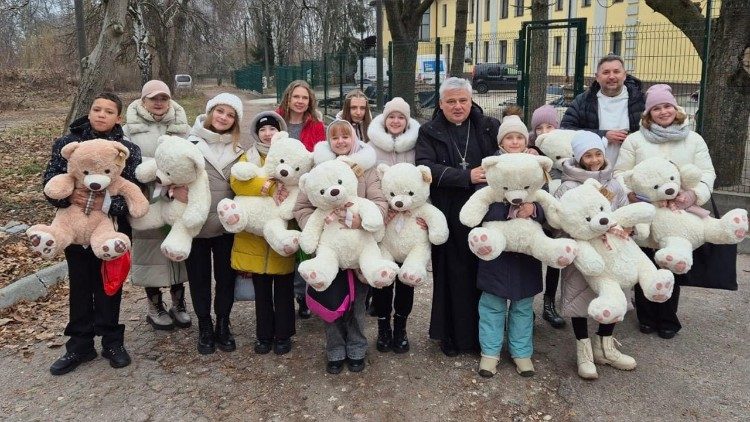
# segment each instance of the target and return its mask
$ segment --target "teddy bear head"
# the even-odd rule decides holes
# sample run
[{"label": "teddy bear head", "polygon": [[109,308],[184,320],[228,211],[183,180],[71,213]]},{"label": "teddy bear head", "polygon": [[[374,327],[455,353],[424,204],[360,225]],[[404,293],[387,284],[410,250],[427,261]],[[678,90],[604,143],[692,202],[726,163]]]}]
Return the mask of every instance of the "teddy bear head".
[{"label": "teddy bear head", "polygon": [[552,159],[556,168],[561,169],[561,163],[568,159],[573,157],[573,153],[571,141],[577,131],[571,130],[557,129],[544,134],[539,135],[535,140],[535,144],[542,152],[546,156]]},{"label": "teddy bear head", "polygon": [[163,135],[158,138],[158,144],[154,156],[156,163],[156,182],[165,185],[184,185],[192,183],[205,168],[205,161],[201,152],[197,146],[191,142],[177,136]]},{"label": "teddy bear head", "polygon": [[684,165],[679,168],[673,163],[663,158],[653,157],[642,161],[630,170],[623,173],[622,177],[625,185],[643,199],[652,202],[674,199],[682,189],[691,189],[700,183],[701,173],[699,168],[691,164]]},{"label": "teddy bear head", "polygon": [[482,166],[485,171],[487,182],[490,188],[502,195],[504,200],[512,204],[518,204],[525,202],[527,196],[543,187],[547,180],[546,173],[552,169],[552,160],[546,157],[522,153],[507,153],[497,156],[487,157],[482,160]]},{"label": "teddy bear head", "polygon": [[392,166],[385,164],[378,165],[377,170],[381,180],[382,191],[388,200],[390,208],[396,211],[404,211],[416,208],[426,203],[429,197],[429,189],[432,178],[430,169],[426,166],[420,165],[419,167],[409,163],[399,163]]},{"label": "teddy bear head", "polygon": [[282,131],[277,133],[273,136],[271,145],[267,155],[263,166],[268,175],[280,181],[285,185],[290,186],[294,186],[298,184],[299,178],[313,167],[313,155],[304,146],[299,140],[289,137],[287,132]]},{"label": "teddy bear head", "polygon": [[320,164],[315,167],[309,172],[301,176],[299,183],[300,188],[304,191],[312,204],[317,208],[325,210],[330,210],[342,207],[353,198],[357,196],[358,181],[352,169],[345,163],[339,160],[331,160]]},{"label": "teddy bear head", "polygon": [[589,240],[597,237],[605,233],[617,223],[614,218],[610,202],[601,192],[602,184],[594,179],[588,179],[581,185],[565,192],[558,201],[545,207],[545,215],[550,225],[563,230],[574,239],[581,240]]},{"label": "teddy bear head", "polygon": [[128,148],[121,143],[102,139],[95,139],[82,142],[69,143],[62,148],[61,154],[67,161],[67,172],[88,189],[94,191],[103,191],[110,185],[113,180],[120,176],[125,166],[126,161],[130,154]]}]

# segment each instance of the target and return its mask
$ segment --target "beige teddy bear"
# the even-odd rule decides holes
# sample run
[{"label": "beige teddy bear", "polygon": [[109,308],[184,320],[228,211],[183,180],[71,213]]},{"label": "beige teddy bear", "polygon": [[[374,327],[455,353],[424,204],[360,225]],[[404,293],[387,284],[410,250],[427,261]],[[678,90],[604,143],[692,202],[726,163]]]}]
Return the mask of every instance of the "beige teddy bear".
[{"label": "beige teddy bear", "polygon": [[[44,186],[44,193],[50,198],[59,200],[70,197],[76,188],[85,188],[92,192],[105,192],[109,196],[123,196],[131,216],[142,216],[148,211],[148,202],[137,185],[120,176],[130,153],[126,146],[118,142],[101,139],[95,139],[77,143],[69,143],[62,148],[61,154],[67,161],[67,173],[55,176]],[[77,206],[58,209],[51,225],[38,224],[29,228],[26,233],[32,243],[32,249],[46,258],[52,258],[71,244],[90,245],[95,255],[102,260],[110,260],[120,257],[130,249],[131,243],[126,235],[115,230],[113,222],[107,214],[99,209],[85,210]]]}]

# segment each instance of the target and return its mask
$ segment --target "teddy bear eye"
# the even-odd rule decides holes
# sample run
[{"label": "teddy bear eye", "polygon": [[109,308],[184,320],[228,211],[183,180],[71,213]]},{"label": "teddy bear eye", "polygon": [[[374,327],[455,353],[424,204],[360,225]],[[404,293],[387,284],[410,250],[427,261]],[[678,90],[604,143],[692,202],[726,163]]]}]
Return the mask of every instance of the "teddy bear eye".
[{"label": "teddy bear eye", "polygon": [[343,183],[341,179],[339,179],[338,182],[339,185],[342,185]]},{"label": "teddy bear eye", "polygon": [[503,187],[503,190],[507,191],[509,189],[507,187]]},{"label": "teddy bear eye", "polygon": [[659,188],[659,185],[653,185],[655,186],[652,188],[657,189]]},{"label": "teddy bear eye", "polygon": [[602,211],[603,213],[604,209],[603,206],[600,206],[600,211]]},{"label": "teddy bear eye", "polygon": [[282,160],[281,158],[280,163],[284,163],[285,162],[283,158]]},{"label": "teddy bear eye", "polygon": [[529,189],[530,186],[525,186],[524,189]]},{"label": "teddy bear eye", "polygon": [[89,175],[89,171],[86,170],[84,171],[83,172],[84,175]]},{"label": "teddy bear eye", "polygon": [[323,189],[322,190],[321,188],[320,193],[322,196],[325,192],[325,190]]},{"label": "teddy bear eye", "polygon": [[392,191],[390,194],[391,197],[395,197],[395,195]]},{"label": "teddy bear eye", "polygon": [[556,159],[558,159],[558,160],[562,158],[562,157],[558,155],[557,157],[556,155]]},{"label": "teddy bear eye", "polygon": [[295,171],[299,171],[300,169],[301,168],[297,167],[296,166]]},{"label": "teddy bear eye", "polygon": [[586,221],[589,222],[591,221],[591,217],[586,217]]},{"label": "teddy bear eye", "polygon": [[105,169],[105,174],[109,174],[110,172],[110,170],[109,169]]},{"label": "teddy bear eye", "polygon": [[671,175],[670,180],[674,181],[675,179],[673,175],[672,177]]},{"label": "teddy bear eye", "polygon": [[415,195],[414,194],[414,192],[410,191],[407,193],[411,196]]}]

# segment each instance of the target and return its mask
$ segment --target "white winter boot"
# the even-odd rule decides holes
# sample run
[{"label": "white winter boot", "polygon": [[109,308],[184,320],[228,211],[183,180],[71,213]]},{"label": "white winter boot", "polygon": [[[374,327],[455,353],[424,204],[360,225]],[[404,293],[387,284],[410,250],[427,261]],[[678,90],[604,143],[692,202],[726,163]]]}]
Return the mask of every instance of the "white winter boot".
[{"label": "white winter boot", "polygon": [[[603,336],[595,335],[592,344],[594,362],[598,364],[606,364],[621,370],[631,370],[636,368],[636,363],[635,359],[620,352],[615,346],[616,340],[611,336]],[[620,346],[622,345],[618,342],[617,342]]]},{"label": "white winter boot", "polygon": [[191,319],[189,314],[187,313],[184,294],[185,292],[184,287],[182,289],[178,289],[175,291],[170,291],[172,302],[169,312],[169,316],[173,319],[174,325],[180,328],[187,328],[191,326]]},{"label": "white winter boot", "polygon": [[588,379],[598,379],[598,374],[594,362],[591,340],[588,338],[577,340],[576,344],[577,354],[577,360],[578,374],[581,378]]},{"label": "white winter boot", "polygon": [[171,330],[175,327],[172,319],[165,309],[162,300],[162,295],[160,291],[158,294],[152,295],[148,295],[148,300],[147,321],[155,330]]},{"label": "white winter boot", "polygon": [[485,378],[489,378],[495,375],[497,371],[497,366],[499,361],[499,357],[490,357],[482,355],[480,360],[479,369],[479,375]]}]

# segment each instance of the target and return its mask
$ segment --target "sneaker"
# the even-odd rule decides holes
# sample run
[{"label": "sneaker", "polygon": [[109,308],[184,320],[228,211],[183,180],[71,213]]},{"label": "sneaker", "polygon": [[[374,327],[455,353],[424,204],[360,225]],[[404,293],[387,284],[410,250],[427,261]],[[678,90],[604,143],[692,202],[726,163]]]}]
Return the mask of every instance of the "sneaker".
[{"label": "sneaker", "polygon": [[254,350],[256,354],[269,354],[272,349],[273,344],[271,341],[267,340],[257,340],[254,346]]},{"label": "sneaker", "polygon": [[360,359],[347,359],[347,363],[349,371],[355,373],[361,372],[365,367],[365,362],[364,358]]},{"label": "sneaker", "polygon": [[128,366],[131,362],[131,358],[126,350],[123,345],[113,346],[114,347],[104,348],[102,351],[102,356],[110,361],[110,366],[114,368],[122,368]]},{"label": "sneaker", "polygon": [[57,376],[66,374],[76,369],[81,364],[92,360],[97,357],[97,353],[94,349],[86,353],[67,352],[53,363],[50,368],[50,374]]},{"label": "sneaker", "polygon": [[276,340],[274,344],[274,353],[277,355],[283,355],[290,352],[292,344],[290,339],[286,338],[288,339],[284,339]]},{"label": "sneaker", "polygon": [[330,374],[336,375],[342,372],[345,360],[338,360],[334,361],[328,361],[326,367],[326,372]]}]

